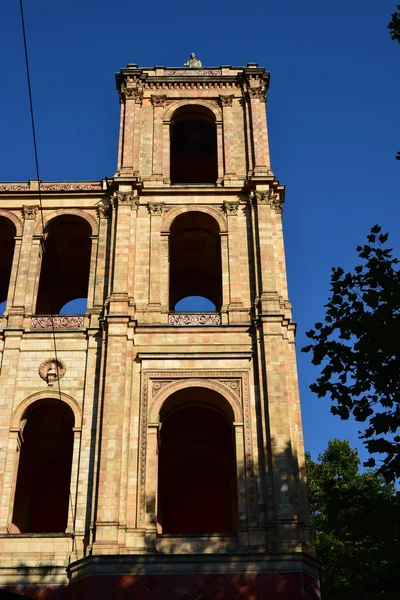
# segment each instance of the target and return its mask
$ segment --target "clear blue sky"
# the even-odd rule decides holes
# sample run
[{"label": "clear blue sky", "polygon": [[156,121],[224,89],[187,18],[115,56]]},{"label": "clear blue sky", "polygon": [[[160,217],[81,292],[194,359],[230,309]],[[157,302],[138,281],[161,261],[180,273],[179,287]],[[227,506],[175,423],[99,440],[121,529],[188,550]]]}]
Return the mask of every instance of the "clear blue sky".
[{"label": "clear blue sky", "polygon": [[[400,45],[391,41],[386,27],[398,0],[379,0],[323,2],[319,0],[212,1],[138,2],[123,0],[67,0],[24,0],[42,180],[97,179],[115,174],[116,165],[119,105],[113,74],[129,62],[145,65],[181,66],[193,50],[206,66],[225,64],[244,65],[254,60],[271,72],[268,112],[273,171],[287,189],[284,222],[290,295],[298,325],[297,348],[305,344],[304,332],[323,317],[323,306],[328,296],[330,269],[334,264],[350,268],[356,262],[355,245],[363,241],[370,227],[378,221],[389,234],[391,243],[400,256],[399,209],[400,162],[394,159],[400,147],[399,93],[400,89]],[[0,181],[22,181],[35,177],[18,0],[3,0],[0,28],[2,47],[0,62],[2,87],[0,121],[2,154]],[[329,400],[318,400],[307,388],[317,375],[308,355],[299,354],[299,371],[306,448],[315,456],[325,448],[329,437],[348,437],[353,444],[357,443],[356,425],[331,416]]]}]

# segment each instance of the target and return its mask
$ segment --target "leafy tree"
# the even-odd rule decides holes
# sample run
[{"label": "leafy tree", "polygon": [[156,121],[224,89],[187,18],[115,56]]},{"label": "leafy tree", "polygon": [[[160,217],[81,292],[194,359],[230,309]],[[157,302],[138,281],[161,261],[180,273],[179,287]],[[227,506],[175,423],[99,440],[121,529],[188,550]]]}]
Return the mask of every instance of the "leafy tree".
[{"label": "leafy tree", "polygon": [[[303,348],[302,352],[313,352],[312,362],[316,365],[324,364],[320,376],[309,388],[320,397],[329,396],[333,403],[330,411],[345,420],[352,414],[358,422],[365,423],[365,428],[359,434],[370,454],[379,454],[383,457],[380,470],[387,481],[394,481],[400,474],[400,436],[398,432],[400,425],[400,272],[397,259],[392,256],[392,250],[385,246],[389,235],[382,234],[380,226],[375,225],[368,236],[368,244],[356,247],[361,262],[352,272],[346,273],[339,267],[332,269],[331,282],[331,295],[326,306],[325,323],[318,322],[306,335],[312,340],[312,344]],[[371,457],[365,466],[375,467],[375,459]]]},{"label": "leafy tree", "polygon": [[317,557],[321,564],[321,593],[323,600],[394,600],[399,598],[400,515],[400,501],[392,483],[388,485],[377,470],[359,473],[359,460],[357,450],[351,448],[348,441],[329,440],[327,450],[317,458],[321,462],[314,462],[307,453],[306,462],[313,541],[317,550]]},{"label": "leafy tree", "polygon": [[392,40],[397,40],[400,44],[400,5],[396,5],[398,10],[392,14],[392,20],[389,22],[388,27]]}]

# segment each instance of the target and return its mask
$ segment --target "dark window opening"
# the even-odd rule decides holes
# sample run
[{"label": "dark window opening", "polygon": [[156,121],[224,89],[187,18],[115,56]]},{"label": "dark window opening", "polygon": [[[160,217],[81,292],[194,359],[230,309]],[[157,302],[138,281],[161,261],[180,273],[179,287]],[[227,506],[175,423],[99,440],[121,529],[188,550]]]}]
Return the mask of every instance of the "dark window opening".
[{"label": "dark window opening", "polygon": [[174,221],[171,227],[170,240],[170,310],[184,310],[175,308],[178,302],[189,296],[200,296],[212,303],[217,311],[221,310],[222,300],[222,273],[219,228],[217,222],[208,214],[196,211],[192,211],[178,216]]},{"label": "dark window opening", "polygon": [[36,309],[36,314],[58,314],[67,303],[78,298],[87,299],[90,264],[91,246],[91,229],[85,220],[69,215],[62,215],[51,222],[48,236],[45,242],[45,250],[42,262]]},{"label": "dark window opening", "polygon": [[235,452],[232,422],[234,417],[227,418],[225,410],[225,400],[216,392],[201,388],[189,388],[175,393],[167,400],[168,413],[161,417],[162,423],[160,436],[158,526],[159,531],[166,534],[205,534],[233,532],[237,530],[237,496]]},{"label": "dark window opening", "polygon": [[31,405],[26,415],[26,424],[23,431],[23,441],[19,462],[12,524],[12,531],[22,533],[62,533],[66,530],[68,519],[69,497],[73,444],[73,435],[74,417],[70,408],[60,401],[42,400]]},{"label": "dark window opening", "polygon": [[171,152],[170,156],[171,166],[170,171],[172,184],[188,184],[192,183],[207,184],[215,184],[218,176],[217,142],[215,118],[212,112],[204,107],[196,105],[189,105],[179,109],[174,113],[171,124]]},{"label": "dark window opening", "polygon": [[16,235],[15,227],[9,220],[3,217],[0,217],[0,251],[1,255],[0,264],[0,316],[4,313],[6,306],[8,292],[14,254],[15,242],[15,233]]}]

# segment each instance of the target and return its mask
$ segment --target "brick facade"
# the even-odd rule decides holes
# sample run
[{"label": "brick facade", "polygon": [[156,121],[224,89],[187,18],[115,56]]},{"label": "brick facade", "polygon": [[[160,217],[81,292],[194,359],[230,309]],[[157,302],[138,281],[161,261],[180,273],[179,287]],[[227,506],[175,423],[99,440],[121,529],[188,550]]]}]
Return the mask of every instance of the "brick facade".
[{"label": "brick facade", "polygon": [[[253,63],[246,67],[196,68],[140,68],[131,64],[116,75],[121,109],[117,172],[114,177],[100,182],[40,183],[45,231],[38,208],[38,182],[0,184],[0,222],[13,227],[15,244],[10,270],[6,308],[0,320],[0,587],[32,597],[141,598],[212,599],[254,598],[318,599],[317,566],[309,537],[303,442],[294,342],[295,327],[288,298],[282,228],[283,186],[275,179],[270,166],[265,104],[270,75]],[[158,523],[159,498],[158,481],[159,445],[163,408],[173,395],[191,389],[218,396],[231,420],[235,452],[237,496],[237,527],[231,533],[163,534]],[[65,531],[56,533],[16,532],[13,517],[19,459],[24,443],[24,426],[34,405],[65,402],[74,418],[69,514]],[[220,248],[222,301],[215,314],[183,315],[174,312],[169,300],[171,227],[194,213],[214,224],[213,235]],[[35,314],[44,247],[55,223],[70,223],[82,222],[90,240],[86,314],[82,317]],[[216,130],[217,178],[213,184],[171,183],[171,132],[175,116],[189,107],[205,116]],[[46,373],[56,358],[66,371],[53,385]]]}]

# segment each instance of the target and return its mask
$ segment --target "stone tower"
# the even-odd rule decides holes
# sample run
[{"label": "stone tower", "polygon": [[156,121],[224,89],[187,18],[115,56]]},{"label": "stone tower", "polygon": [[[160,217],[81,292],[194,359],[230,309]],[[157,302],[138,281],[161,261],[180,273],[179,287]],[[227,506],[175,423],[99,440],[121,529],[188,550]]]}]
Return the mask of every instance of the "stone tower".
[{"label": "stone tower", "polygon": [[[283,189],[271,171],[265,105],[270,74],[253,62],[244,67],[203,68],[193,55],[185,68],[141,68],[131,63],[116,76],[121,109],[117,173],[101,182],[38,182],[0,184],[0,310],[0,478],[0,588],[20,593],[84,599],[131,598],[199,600],[244,598],[318,599],[317,566],[309,539],[303,444],[291,306],[288,298],[282,228]],[[208,310],[199,311],[198,298],[206,299]],[[44,209],[39,211],[39,189]]]}]

